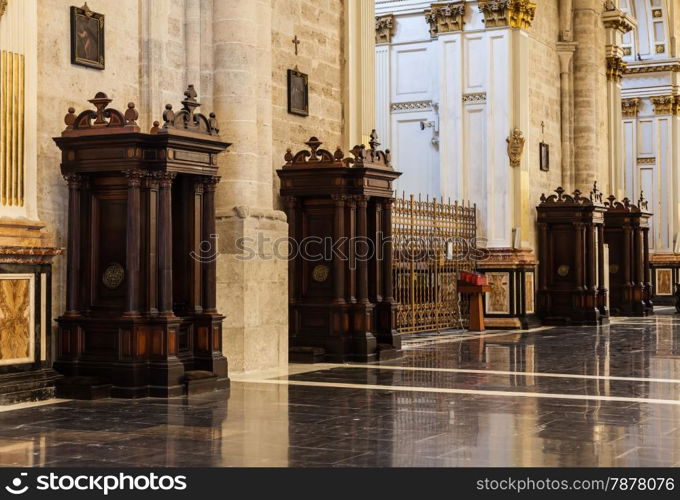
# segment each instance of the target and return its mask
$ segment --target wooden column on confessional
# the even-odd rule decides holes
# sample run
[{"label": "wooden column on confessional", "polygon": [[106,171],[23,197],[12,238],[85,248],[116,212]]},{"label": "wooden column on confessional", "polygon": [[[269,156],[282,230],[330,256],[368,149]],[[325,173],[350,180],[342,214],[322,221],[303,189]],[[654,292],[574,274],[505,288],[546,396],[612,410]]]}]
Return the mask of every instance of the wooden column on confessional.
[{"label": "wooden column on confessional", "polygon": [[633,316],[645,316],[653,313],[653,305],[651,301],[648,240],[649,220],[652,214],[646,211],[648,203],[641,197],[637,205],[625,198],[619,202],[612,194],[605,203],[607,209],[604,215],[604,239],[609,247],[609,261],[610,307],[612,315]]},{"label": "wooden column on confessional", "polygon": [[214,185],[218,181],[216,156],[230,145],[220,140],[216,118],[195,112],[199,105],[192,85],[187,88],[181,109],[176,112],[167,104],[162,125],[157,121],[149,133],[141,133],[136,121],[139,115],[132,102],[124,113],[108,107],[111,100],[101,92],[89,101],[95,109],[87,109],[76,115],[72,107],[65,118],[66,128],[55,141],[62,152],[61,172],[69,182],[69,226],[66,312],[58,319],[60,350],[54,366],[67,376],[59,390],[64,397],[140,397],[151,396],[166,397],[228,387],[227,362],[221,352],[221,326],[223,318],[215,308],[215,248],[205,251],[205,243],[214,243],[215,223]]},{"label": "wooden column on confessional", "polygon": [[306,143],[309,149],[294,154],[289,150],[285,158],[287,163],[277,172],[281,179],[281,194],[286,201],[289,220],[289,233],[299,254],[289,264],[289,300],[291,359],[310,351],[329,361],[369,361],[397,356],[401,345],[390,316],[396,307],[391,289],[391,245],[385,242],[391,238],[391,207],[393,182],[400,174],[391,167],[389,151],[378,150],[377,134],[373,134],[369,149],[362,145],[353,147],[351,158],[346,158],[338,148],[334,153],[320,148],[321,142],[313,137]]},{"label": "wooden column on confessional", "polygon": [[601,281],[595,282],[595,277],[600,275],[598,267],[603,261],[603,247],[595,236],[603,224],[605,207],[602,203],[602,196],[595,186],[589,196],[582,196],[578,190],[571,195],[566,194],[562,188],[555,189],[555,194],[549,196],[541,195],[541,203],[537,206],[539,233],[539,287],[537,295],[537,314],[545,324],[599,324],[608,322],[607,309],[601,307],[602,293],[606,301],[606,290],[602,289]]}]

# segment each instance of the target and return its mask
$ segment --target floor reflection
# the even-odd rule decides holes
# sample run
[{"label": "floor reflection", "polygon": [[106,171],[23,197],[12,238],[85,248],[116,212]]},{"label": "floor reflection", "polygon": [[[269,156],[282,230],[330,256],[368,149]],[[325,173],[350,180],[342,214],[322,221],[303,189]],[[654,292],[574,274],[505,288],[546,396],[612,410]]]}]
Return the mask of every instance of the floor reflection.
[{"label": "floor reflection", "polygon": [[292,365],[289,374],[236,376],[231,391],[190,398],[69,402],[0,412],[0,466],[330,466],[334,467],[389,466],[680,466],[680,318],[660,315],[645,319],[619,318],[607,326],[500,333],[409,348],[402,359],[375,365]]}]

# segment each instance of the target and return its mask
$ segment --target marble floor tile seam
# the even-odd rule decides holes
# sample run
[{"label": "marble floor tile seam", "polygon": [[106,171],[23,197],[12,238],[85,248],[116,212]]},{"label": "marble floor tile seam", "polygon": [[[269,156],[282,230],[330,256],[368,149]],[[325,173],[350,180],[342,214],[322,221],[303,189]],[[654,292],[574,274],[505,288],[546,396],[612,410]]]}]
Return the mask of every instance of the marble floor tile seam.
[{"label": "marble floor tile seam", "polygon": [[[380,365],[366,364],[362,365],[350,363],[345,364],[337,363],[335,364],[329,363],[318,364],[319,369],[346,368],[372,370],[384,370],[426,372],[441,373],[450,373],[504,375],[510,375],[532,377],[565,378],[578,379],[603,380],[639,382],[646,382],[676,384],[680,384],[680,379],[671,379],[651,377],[637,377],[602,375],[576,374],[562,373],[494,370],[488,369],[449,368],[429,367],[400,366],[390,365]],[[252,381],[252,378],[242,381]],[[309,370],[312,372],[317,370]]]},{"label": "marble floor tile seam", "polygon": [[333,382],[303,381],[262,379],[264,380],[250,380],[249,383],[257,383],[266,384],[333,388],[390,391],[416,393],[420,392],[425,393],[460,394],[487,396],[518,397],[533,398],[582,400],[599,401],[626,402],[676,406],[680,406],[680,400],[669,400],[649,398],[633,398],[621,396],[589,395],[563,394],[489,390],[477,390],[457,388],[435,388],[424,386],[419,387],[390,385],[356,384]]}]

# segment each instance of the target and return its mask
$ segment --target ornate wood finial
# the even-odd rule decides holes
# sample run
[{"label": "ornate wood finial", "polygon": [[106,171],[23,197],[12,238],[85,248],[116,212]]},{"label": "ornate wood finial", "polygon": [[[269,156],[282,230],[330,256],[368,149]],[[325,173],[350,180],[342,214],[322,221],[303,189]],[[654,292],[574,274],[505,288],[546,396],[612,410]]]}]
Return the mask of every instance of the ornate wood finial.
[{"label": "ornate wood finial", "polygon": [[601,203],[602,201],[603,194],[598,190],[597,185],[597,181],[594,181],[593,188],[590,193],[590,200],[594,202]]},{"label": "ornate wood finial", "polygon": [[380,142],[378,142],[378,135],[375,129],[372,129],[372,131],[370,135],[370,139],[369,143],[371,150],[377,150],[380,145]]},{"label": "ornate wood finial", "polygon": [[574,205],[595,205],[595,202],[589,197],[584,197],[580,190],[575,190],[572,195],[566,194],[564,189],[560,186],[553,191],[557,194],[546,196],[543,193],[540,198],[540,205],[553,205],[557,204]]},{"label": "ornate wood finial", "polygon": [[648,202],[645,198],[642,189],[640,192],[640,196],[638,202],[638,207],[643,210],[647,210],[648,208]]},{"label": "ornate wood finial", "polygon": [[181,101],[183,106],[181,110],[175,113],[171,104],[166,104],[163,114],[164,123],[161,129],[155,133],[166,133],[171,130],[179,130],[210,135],[218,135],[219,131],[218,123],[214,113],[210,113],[209,117],[194,111],[201,105],[197,100],[197,93],[193,84],[189,84],[184,93],[185,98]]},{"label": "ornate wood finial", "polygon": [[119,111],[108,106],[112,101],[104,92],[98,92],[89,102],[94,105],[95,110],[88,109],[83,111],[76,116],[74,107],[69,107],[68,112],[64,119],[67,128],[62,132],[62,135],[85,135],[98,133],[105,128],[107,133],[117,133],[138,132],[139,128],[136,122],[138,113],[133,102],[128,103],[128,108],[124,114]]}]

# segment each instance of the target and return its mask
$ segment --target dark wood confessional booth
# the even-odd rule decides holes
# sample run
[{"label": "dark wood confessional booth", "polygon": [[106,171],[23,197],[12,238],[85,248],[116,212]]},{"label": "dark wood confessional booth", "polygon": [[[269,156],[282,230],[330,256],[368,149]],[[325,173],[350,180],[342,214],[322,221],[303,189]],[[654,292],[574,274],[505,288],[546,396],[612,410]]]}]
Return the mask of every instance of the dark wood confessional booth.
[{"label": "dark wood confessional booth", "polygon": [[289,261],[289,310],[291,361],[368,361],[398,356],[402,342],[396,330],[396,305],[393,295],[392,270],[392,222],[393,182],[400,174],[391,167],[389,151],[378,151],[377,136],[373,130],[369,150],[363,145],[352,148],[352,158],[346,158],[339,148],[333,153],[321,148],[321,142],[313,136],[306,144],[310,149],[293,154],[289,149],[285,156],[286,164],[277,172],[281,180],[281,194],[286,203],[290,236],[296,256]]},{"label": "dark wood confessional booth", "polygon": [[626,198],[619,201],[612,195],[606,201],[607,210],[604,215],[605,226],[604,238],[609,250],[609,290],[611,315],[645,316],[653,313],[653,304],[651,298],[651,277],[649,259],[649,219],[652,214],[647,211],[647,204],[642,195],[636,206]]},{"label": "dark wood confessional booth", "polygon": [[164,124],[155,123],[150,133],[141,133],[136,121],[139,114],[131,102],[124,113],[108,107],[111,100],[102,92],[89,101],[94,107],[76,115],[72,107],[65,118],[66,128],[55,141],[62,152],[61,170],[69,187],[68,218],[67,304],[65,313],[59,318],[58,351],[55,368],[67,376],[58,391],[64,396],[91,398],[110,395],[118,397],[167,397],[228,386],[227,361],[221,350],[223,316],[216,310],[216,251],[206,251],[206,242],[215,241],[215,189],[218,181],[216,157],[230,145],[220,140],[214,113],[207,117],[194,111],[199,106],[193,86],[188,87],[180,110],[175,112],[168,103],[163,114]]},{"label": "dark wood confessional booth", "polygon": [[537,293],[537,314],[545,324],[597,324],[608,323],[609,317],[604,272],[604,213],[606,208],[602,202],[602,195],[595,186],[589,196],[582,196],[578,190],[569,196],[561,186],[555,190],[555,194],[547,196],[541,195],[541,202],[537,207],[538,216],[539,278]]}]

